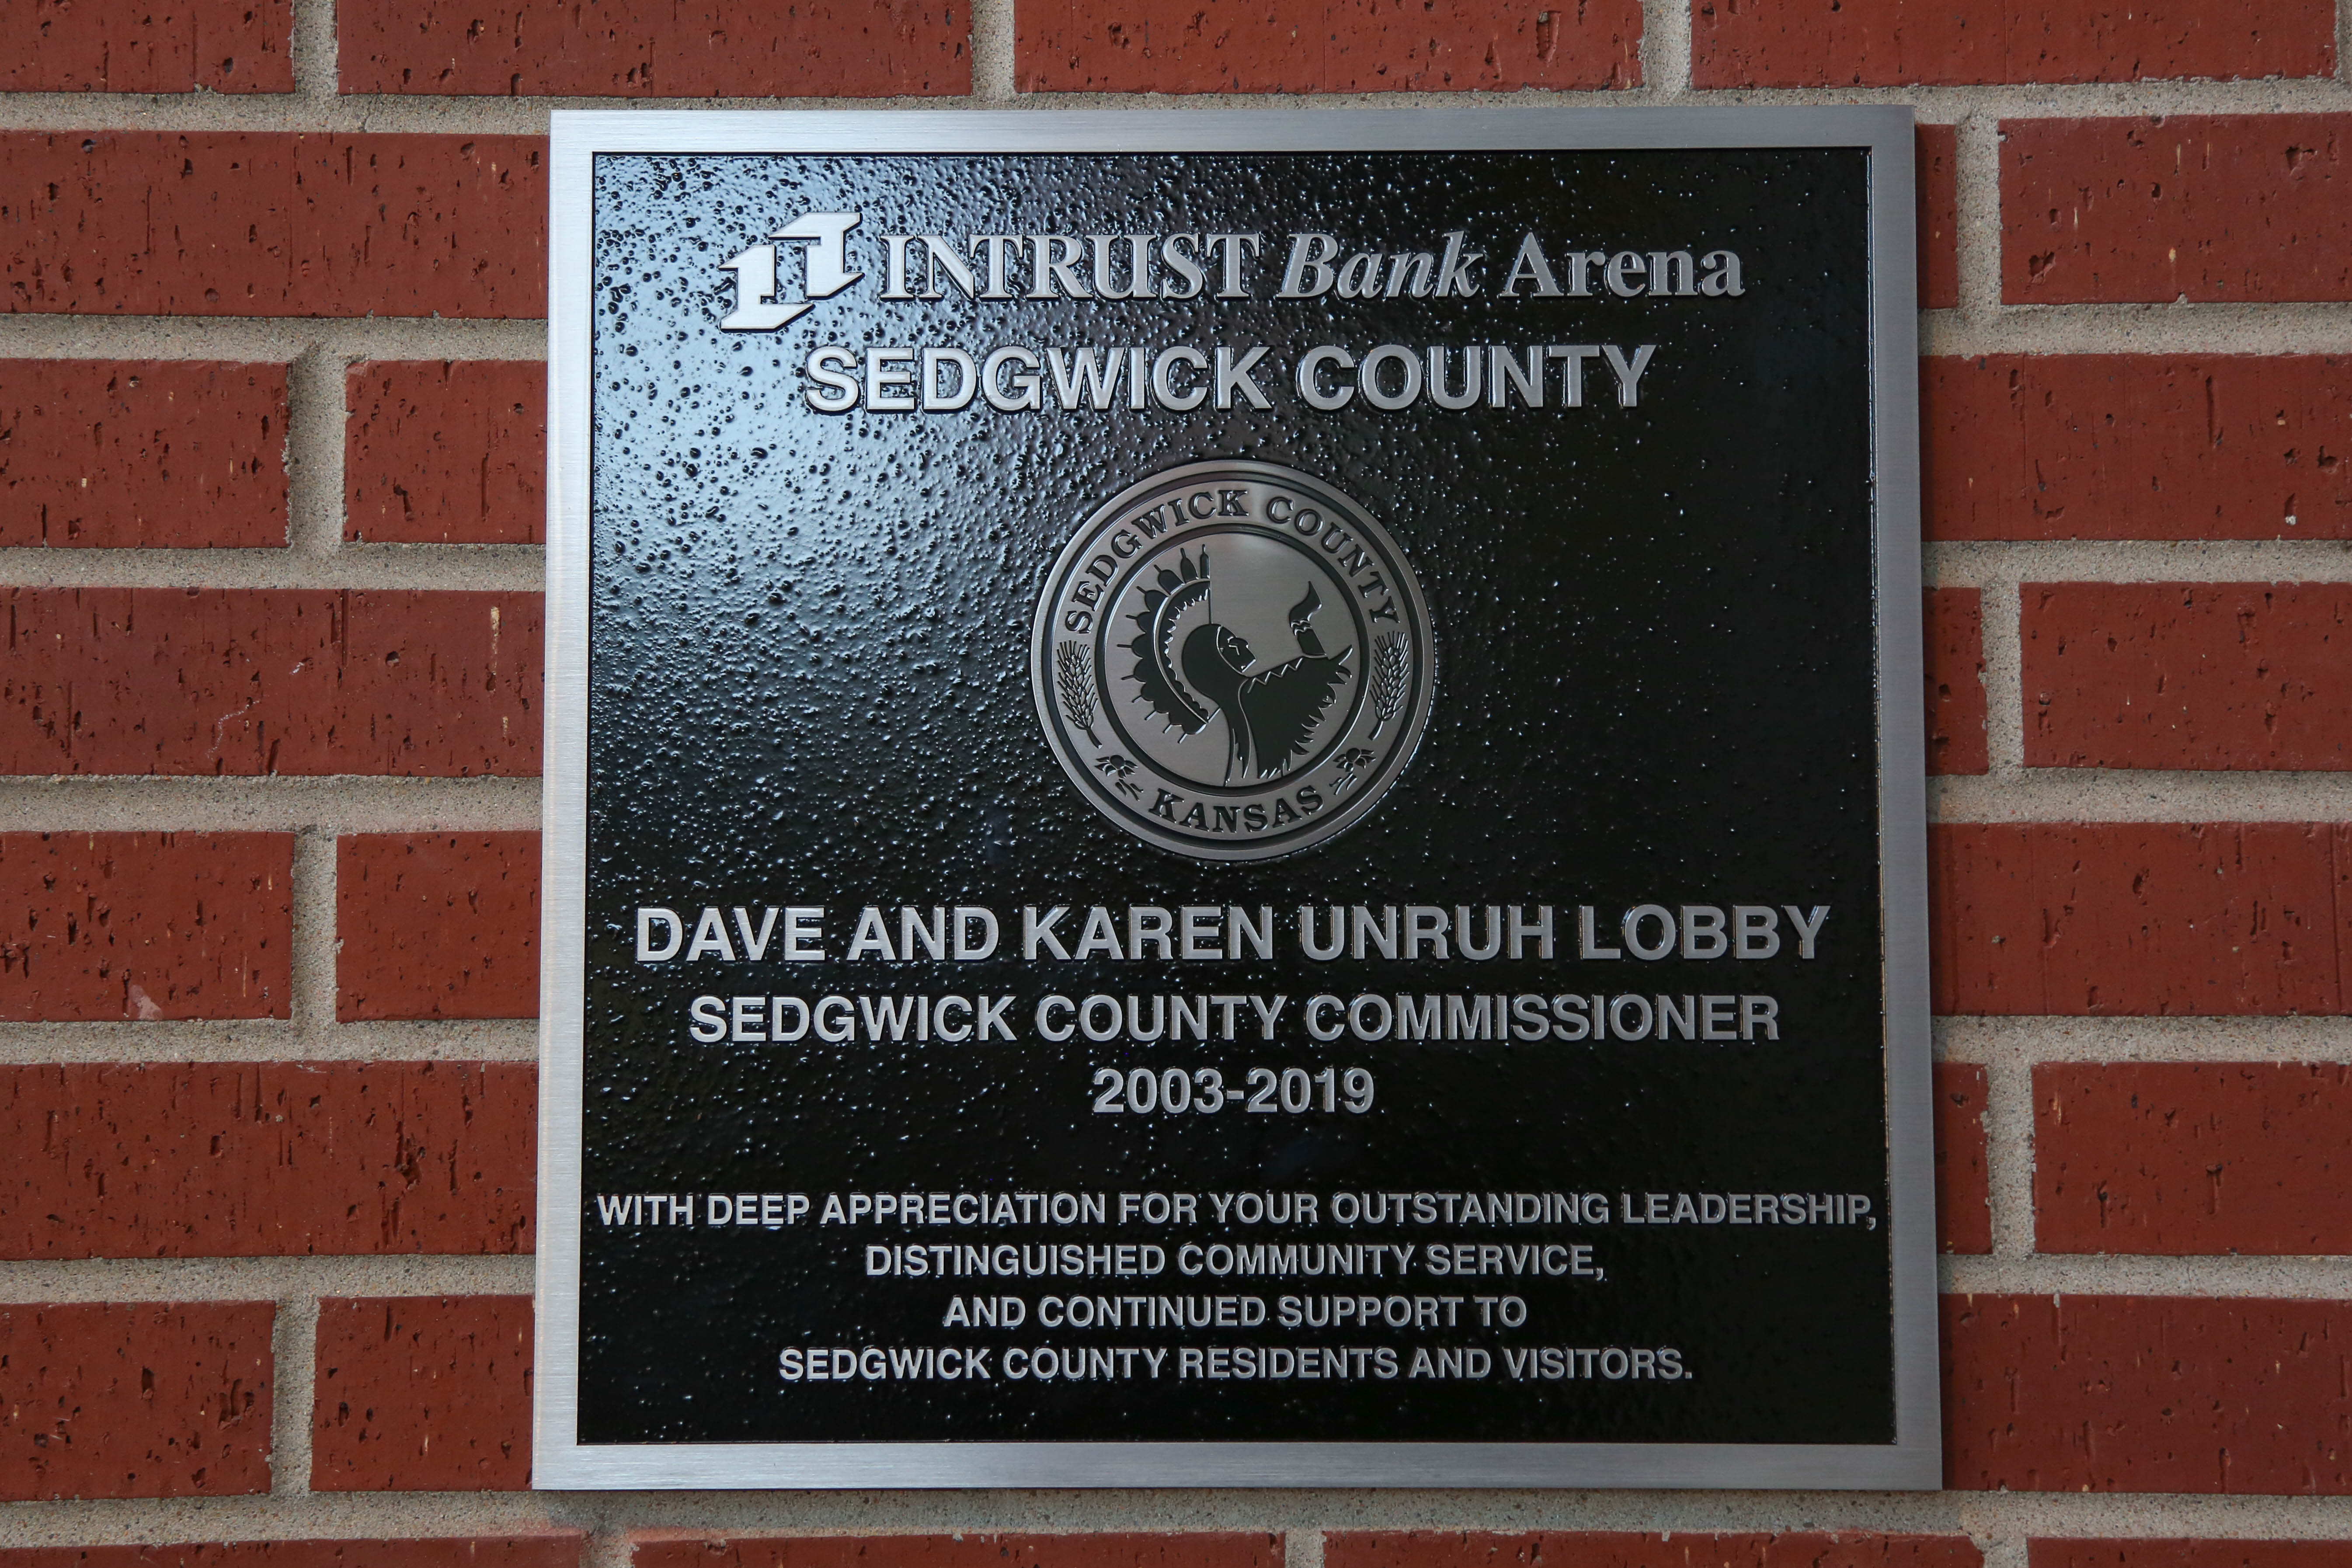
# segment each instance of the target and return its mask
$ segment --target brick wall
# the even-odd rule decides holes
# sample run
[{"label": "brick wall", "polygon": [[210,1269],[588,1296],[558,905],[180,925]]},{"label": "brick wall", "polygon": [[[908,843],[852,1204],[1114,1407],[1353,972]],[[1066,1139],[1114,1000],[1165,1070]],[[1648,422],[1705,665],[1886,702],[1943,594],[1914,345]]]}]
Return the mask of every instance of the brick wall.
[{"label": "brick wall", "polygon": [[[495,0],[465,10],[361,0],[7,0],[0,26],[0,1568],[571,1568],[571,1564],[926,1568],[2344,1568],[2352,1552],[2352,97],[2336,75],[2345,24],[2332,0],[1503,0],[1362,4],[832,0],[784,6]],[[1263,94],[1355,95],[1401,105],[1895,100],[1918,108],[1938,1121],[1948,1486],[1935,1495],[1475,1494],[533,1496],[528,1484],[546,115],[556,96],[762,103],[803,104],[1263,104]]]}]

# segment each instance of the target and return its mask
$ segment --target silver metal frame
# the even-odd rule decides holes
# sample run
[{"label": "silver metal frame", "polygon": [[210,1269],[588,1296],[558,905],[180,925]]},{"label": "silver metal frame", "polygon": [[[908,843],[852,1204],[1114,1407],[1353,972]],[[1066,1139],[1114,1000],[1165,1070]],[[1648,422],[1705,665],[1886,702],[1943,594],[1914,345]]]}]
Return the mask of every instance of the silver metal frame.
[{"label": "silver metal frame", "polygon": [[[548,569],[534,1486],[541,1489],[1233,1486],[1932,1489],[1940,1485],[1931,1131],[1919,545],[1913,120],[1908,107],[1748,109],[1017,112],[558,112],[552,117]],[[1445,1443],[839,1443],[591,1446],[576,1443],[581,1237],[588,668],[592,172],[598,153],[787,153],[1606,150],[1848,146],[1869,150],[1880,787],[1896,1440],[1885,1446]]]}]

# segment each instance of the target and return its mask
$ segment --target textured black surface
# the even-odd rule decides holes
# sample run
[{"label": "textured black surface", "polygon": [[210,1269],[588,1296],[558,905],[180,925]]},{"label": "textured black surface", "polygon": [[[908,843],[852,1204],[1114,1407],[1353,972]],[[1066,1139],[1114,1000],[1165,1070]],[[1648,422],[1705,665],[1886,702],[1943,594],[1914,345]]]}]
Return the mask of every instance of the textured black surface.
[{"label": "textured black surface", "polygon": [[[596,175],[593,648],[585,1188],[595,1193],[949,1191],[1526,1190],[1866,1193],[1885,1214],[1873,723],[1865,159],[1857,152],[832,159],[603,156]],[[961,1230],[611,1228],[584,1218],[581,1436],[585,1442],[962,1438],[1440,1439],[1885,1442],[1894,1424],[1885,1227],[1269,1228]],[[1216,457],[1253,457],[1328,478],[1381,517],[1419,571],[1438,645],[1436,702],[1420,753],[1370,818],[1305,856],[1252,867],[1192,863],[1137,843],[1080,799],[1045,749],[1028,687],[1030,616],[1045,569],[1087,512],[1157,468]],[[817,343],[1267,344],[1271,411],[819,416],[802,402],[800,363]],[[1151,1381],[782,1384],[783,1346],[1173,1345],[1678,1346],[1687,1380],[1204,1382]],[[1605,1280],[868,1280],[859,1248],[878,1241],[1564,1241],[1591,1244]],[[1160,232],[1265,231],[1253,300],[881,303],[881,233]],[[1779,1044],[1310,1045],[1298,1005],[1323,992],[1770,992],[1784,1023]],[[1655,342],[1640,408],[1618,408],[1597,363],[1586,408],[1310,412],[1286,384],[1307,345]],[[982,904],[1005,921],[1006,945],[986,963],[635,963],[635,909],[822,904],[835,953],[862,907]],[[1314,1293],[1523,1294],[1530,1321],[1517,1330],[1048,1331],[1034,1317],[1044,1293]],[[1018,1046],[697,1046],[686,1010],[697,994],[1014,994]],[[1309,963],[1290,956],[1300,904],[1554,904],[1563,949],[1554,963]],[[1286,928],[1276,963],[1022,963],[1021,905],[1273,905]],[[1577,963],[1573,911],[1643,902],[1832,905],[1819,961]],[[1370,1067],[1380,1096],[1370,1115],[1144,1117],[1092,1113],[1094,1068]],[[1282,993],[1293,998],[1276,1044],[1045,1046],[1028,1018],[1047,994]],[[728,255],[801,211],[857,208],[851,258],[870,279],[772,335],[722,334]],[[1456,227],[1487,254],[1477,300],[1274,301],[1284,233],[1325,228],[1366,246],[1434,249]],[[1742,299],[1494,299],[1519,233],[1561,247],[1739,251],[1748,289]],[[1033,1316],[1015,1332],[940,1327],[953,1294],[1024,1295]]]}]

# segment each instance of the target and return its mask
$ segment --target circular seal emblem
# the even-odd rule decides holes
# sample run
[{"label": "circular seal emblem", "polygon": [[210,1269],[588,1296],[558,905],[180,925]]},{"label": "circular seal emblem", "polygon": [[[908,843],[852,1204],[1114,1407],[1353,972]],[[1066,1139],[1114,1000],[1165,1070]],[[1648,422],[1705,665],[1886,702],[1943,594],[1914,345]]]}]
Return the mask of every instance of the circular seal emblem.
[{"label": "circular seal emblem", "polygon": [[1207,860],[1255,860],[1291,854],[1325,841],[1367,815],[1404,769],[1421,737],[1433,697],[1433,655],[1426,608],[1416,577],[1395,542],[1359,503],[1318,479],[1270,464],[1236,460],[1187,464],[1137,483],[1096,510],[1077,530],[1049,573],[1034,616],[1033,692],[1046,737],[1063,767],[1093,805],[1130,833],[1161,847]]}]

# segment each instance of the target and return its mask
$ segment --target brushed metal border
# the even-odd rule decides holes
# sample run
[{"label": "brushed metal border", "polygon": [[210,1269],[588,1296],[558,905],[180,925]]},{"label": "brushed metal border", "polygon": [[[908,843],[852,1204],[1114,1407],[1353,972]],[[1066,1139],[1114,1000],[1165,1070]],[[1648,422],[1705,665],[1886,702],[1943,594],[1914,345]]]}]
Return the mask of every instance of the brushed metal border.
[{"label": "brushed metal border", "polygon": [[[552,117],[550,200],[549,506],[541,967],[539,1235],[532,1484],[538,1489],[1067,1487],[1544,1487],[1932,1489],[1940,1485],[1926,887],[1925,725],[1922,702],[1913,114],[1907,105],[1780,108],[1055,111],[557,111]],[[1608,150],[1853,146],[1870,153],[1873,466],[1886,1075],[1896,1428],[1892,1445],[1359,1443],[849,1443],[580,1446],[577,1430],[585,902],[593,165],[598,153],[783,153]]]}]

